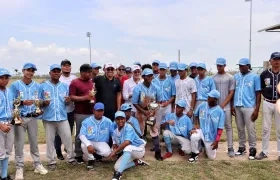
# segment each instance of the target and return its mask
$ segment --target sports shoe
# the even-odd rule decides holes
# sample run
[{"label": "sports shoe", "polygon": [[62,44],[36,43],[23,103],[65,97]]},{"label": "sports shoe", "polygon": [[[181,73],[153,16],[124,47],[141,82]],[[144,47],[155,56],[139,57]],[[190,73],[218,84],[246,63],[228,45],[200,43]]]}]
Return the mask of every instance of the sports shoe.
[{"label": "sports shoe", "polygon": [[84,164],[84,160],[83,160],[82,156],[78,157],[75,157],[76,160],[78,164]]},{"label": "sports shoe", "polygon": [[15,180],[23,180],[24,179],[23,174],[23,168],[20,168],[16,170]]},{"label": "sports shoe", "polygon": [[180,156],[185,156],[184,150],[183,152],[182,149],[179,148],[178,152]]},{"label": "sports shoe", "polygon": [[239,147],[238,151],[235,153],[235,156],[241,156],[247,153],[246,150],[246,148],[244,147]]},{"label": "sports shoe", "polygon": [[2,180],[13,180],[13,178],[9,175],[8,174],[6,178],[1,178],[1,175],[0,178]]},{"label": "sports shoe", "polygon": [[59,160],[64,160],[64,158],[61,151],[56,151],[57,157]]},{"label": "sports shoe", "polygon": [[120,180],[122,176],[123,175],[119,172],[115,171],[113,176],[112,179],[113,180]]},{"label": "sports shoe", "polygon": [[50,164],[49,163],[48,168],[50,171],[54,171],[57,167],[57,165],[55,164]]},{"label": "sports shoe", "polygon": [[230,158],[231,156],[231,158],[235,156],[235,153],[233,148],[228,148],[228,153],[227,153]]},{"label": "sports shoe", "polygon": [[48,172],[43,166],[41,163],[40,165],[36,166],[34,172],[37,173],[38,173],[42,175],[49,173]]},{"label": "sports shoe", "polygon": [[78,164],[76,160],[71,160],[73,161],[67,161],[67,163],[73,166],[79,165]]},{"label": "sports shoe", "polygon": [[198,154],[192,152],[191,157],[187,160],[191,163],[192,163],[198,160]]},{"label": "sports shoe", "polygon": [[95,158],[95,161],[98,162],[102,162],[102,156],[101,156],[97,154],[93,154]]},{"label": "sports shoe", "polygon": [[140,159],[138,159],[134,160],[134,161],[137,167],[137,165],[149,166],[150,164]]},{"label": "sports shoe", "polygon": [[90,170],[94,170],[94,168],[95,160],[89,160],[87,165],[87,169]]},{"label": "sports shoe", "polygon": [[170,152],[168,152],[161,158],[165,159],[170,158],[172,155],[172,153]]},{"label": "sports shoe", "polygon": [[268,158],[266,154],[263,153],[263,150],[262,153],[261,151],[259,155],[255,157],[257,160],[261,160],[267,158]]},{"label": "sports shoe", "polygon": [[153,156],[157,159],[155,160],[162,161],[163,159],[161,155],[161,151],[155,151],[155,156]]},{"label": "sports shoe", "polygon": [[257,154],[256,148],[250,148],[249,151],[249,158],[248,156],[249,160],[255,160],[256,152]]}]

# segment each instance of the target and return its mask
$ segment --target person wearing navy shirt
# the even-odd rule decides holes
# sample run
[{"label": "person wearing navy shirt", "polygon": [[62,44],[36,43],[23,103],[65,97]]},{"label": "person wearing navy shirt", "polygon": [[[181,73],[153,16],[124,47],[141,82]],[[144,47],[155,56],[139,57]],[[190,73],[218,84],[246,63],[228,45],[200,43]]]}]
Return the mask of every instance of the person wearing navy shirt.
[{"label": "person wearing navy shirt", "polygon": [[163,157],[164,159],[169,158],[172,156],[172,144],[176,145],[180,145],[181,150],[186,154],[190,154],[191,150],[190,143],[189,137],[190,139],[190,131],[191,131],[193,127],[192,122],[188,116],[187,116],[183,113],[185,108],[186,108],[186,101],[184,100],[178,100],[176,103],[176,112],[174,113],[170,113],[166,115],[164,120],[162,121],[161,128],[164,129],[163,136],[165,144],[166,144],[167,152]]},{"label": "person wearing navy shirt", "polygon": [[115,114],[115,122],[117,123],[117,127],[113,130],[112,136],[113,142],[113,150],[110,155],[110,157],[113,161],[115,159],[117,154],[123,151],[123,155],[119,158],[115,164],[114,168],[115,170],[112,180],[118,180],[122,177],[123,171],[129,168],[140,165],[149,165],[149,164],[139,158],[143,158],[145,154],[145,148],[146,142],[139,137],[132,126],[126,122],[126,118],[125,113],[121,111],[117,111]]},{"label": "person wearing navy shirt", "polygon": [[96,155],[98,155],[102,157],[107,157],[111,154],[111,150],[109,145],[110,133],[112,126],[112,120],[104,116],[104,110],[105,108],[103,103],[98,102],[94,106],[93,115],[85,119],[82,123],[81,129],[80,132],[79,137],[82,142],[81,146],[82,150],[86,157],[87,157],[88,161],[87,169],[89,170],[93,170],[96,159]]},{"label": "person wearing navy shirt", "polygon": [[224,128],[225,118],[224,112],[218,104],[218,100],[220,97],[220,93],[216,90],[212,90],[207,94],[208,96],[207,102],[204,102],[199,105],[195,112],[195,119],[194,128],[190,131],[191,137],[191,148],[192,154],[188,161],[193,162],[198,160],[199,148],[199,143],[200,138],[204,142],[206,154],[209,159],[216,159],[216,151],[218,147],[218,144]]},{"label": "person wearing navy shirt", "polygon": [[[41,99],[43,99],[43,109],[44,113],[42,114],[42,118],[45,130],[46,138],[47,150],[48,168],[52,171],[56,169],[56,162],[55,157],[56,155],[54,145],[54,141],[56,133],[59,135],[65,147],[67,154],[68,163],[74,165],[78,165],[74,157],[71,133],[70,126],[68,122],[67,117],[66,105],[72,104],[69,94],[69,89],[68,85],[59,81],[61,74],[61,66],[57,64],[50,65],[50,69],[49,76],[50,74],[50,79],[41,84]],[[46,93],[51,98],[46,100]]]},{"label": "person wearing navy shirt", "polygon": [[251,67],[250,62],[248,58],[242,58],[239,62],[240,73],[235,74],[234,77],[236,82],[236,86],[234,96],[234,107],[232,113],[236,116],[235,120],[237,125],[239,142],[239,148],[235,155],[240,156],[246,153],[246,139],[245,126],[248,134],[248,140],[250,149],[249,150],[249,160],[254,160],[256,155],[256,140],[257,142],[256,136],[255,121],[257,120],[258,116],[261,99],[261,87],[260,76],[250,71]]}]

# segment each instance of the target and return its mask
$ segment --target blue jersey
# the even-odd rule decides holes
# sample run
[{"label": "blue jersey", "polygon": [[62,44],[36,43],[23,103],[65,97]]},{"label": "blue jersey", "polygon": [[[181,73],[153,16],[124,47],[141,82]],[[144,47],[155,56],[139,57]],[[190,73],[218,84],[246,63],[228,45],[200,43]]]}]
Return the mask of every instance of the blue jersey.
[{"label": "blue jersey", "polygon": [[130,145],[138,147],[145,143],[144,142],[139,136],[138,136],[134,130],[134,128],[130,125],[126,123],[125,124],[124,126],[119,132],[118,128],[115,128],[112,135],[113,143],[118,145],[118,146],[122,144],[125,141],[130,141]]},{"label": "blue jersey", "polygon": [[[142,134],[138,120],[134,117],[133,116],[129,116],[131,117],[126,121],[129,122],[133,125],[133,126],[136,131],[140,134],[142,135]],[[113,130],[117,128],[117,125],[115,121],[113,123]]]},{"label": "blue jersey", "polygon": [[255,107],[256,103],[256,91],[260,91],[261,89],[261,87],[260,76],[254,73],[250,72],[244,75],[243,75],[240,73],[235,74],[234,76],[236,83],[235,91],[234,96],[234,106],[238,106],[248,108]]},{"label": "blue jersey", "polygon": [[180,78],[179,74],[175,75],[177,76],[172,77],[171,74],[169,77],[173,80],[174,84],[176,80]]},{"label": "blue jersey", "polygon": [[132,98],[132,104],[139,104],[142,108],[146,108],[148,104],[149,103],[155,100],[156,101],[160,101],[161,99],[161,93],[159,87],[153,83],[150,84],[149,88],[147,87],[142,83],[141,83],[135,87],[133,91]]},{"label": "blue jersey", "polygon": [[153,79],[152,82],[158,86],[160,88],[161,98],[159,101],[168,101],[171,97],[176,95],[176,90],[174,81],[169,77],[167,77],[164,79],[160,79],[159,76],[158,77]]},{"label": "blue jersey", "polygon": [[208,96],[207,94],[211,91],[214,90],[216,90],[216,87],[214,81],[212,77],[206,76],[204,79],[200,80],[198,75],[194,80],[195,80],[197,88],[197,96],[196,100],[205,101],[207,100]]},{"label": "blue jersey", "polygon": [[[21,99],[21,101],[28,100],[34,100],[39,97],[40,93],[40,84],[34,81],[27,85],[21,80],[16,80],[18,81],[13,82],[10,87],[12,92],[13,92],[13,98],[16,99],[19,95]],[[29,106],[23,105],[19,106],[20,112],[21,110],[21,115],[25,116],[26,115],[30,113],[33,113],[35,110],[36,109],[35,104],[33,104]]]},{"label": "blue jersey", "polygon": [[41,99],[42,99],[46,100],[46,96],[50,97],[50,104],[47,106],[43,108],[44,112],[42,116],[43,121],[44,120],[51,121],[56,121],[67,120],[67,114],[66,110],[65,97],[69,95],[69,88],[67,84],[60,82],[56,84],[51,83],[50,79],[42,84],[41,85]]},{"label": "blue jersey", "polygon": [[5,88],[7,89],[4,91],[0,90],[0,121],[8,121],[12,120],[13,103],[13,95],[9,88]]},{"label": "blue jersey", "polygon": [[188,139],[190,134],[189,134],[193,127],[192,122],[188,116],[184,115],[180,116],[182,117],[178,117],[177,118],[176,113],[167,113],[162,123],[163,124],[168,121],[171,120],[173,120],[175,122],[174,126],[172,126],[168,124],[166,127],[167,130],[169,130],[177,136],[182,136]]},{"label": "blue jersey", "polygon": [[202,131],[204,136],[204,140],[208,142],[214,142],[217,135],[217,133],[218,129],[222,129],[224,128],[225,118],[224,111],[218,105],[214,107],[211,108],[209,107],[207,102],[202,102],[198,107],[195,112],[195,117],[199,117],[199,119],[200,127]]}]

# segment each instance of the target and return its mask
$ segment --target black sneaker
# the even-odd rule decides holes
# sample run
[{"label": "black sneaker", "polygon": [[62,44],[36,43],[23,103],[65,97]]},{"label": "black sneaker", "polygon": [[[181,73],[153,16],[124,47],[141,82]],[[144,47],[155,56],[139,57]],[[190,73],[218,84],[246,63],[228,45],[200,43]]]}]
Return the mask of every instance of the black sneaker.
[{"label": "black sneaker", "polygon": [[264,154],[263,150],[259,155],[255,157],[255,159],[260,160],[267,158],[268,158],[266,154]]},{"label": "black sneaker", "polygon": [[59,160],[64,160],[64,156],[63,156],[61,151],[56,151],[57,157]]},{"label": "black sneaker", "polygon": [[87,169],[90,170],[94,170],[94,168],[95,160],[89,160],[87,165]]},{"label": "black sneaker", "polygon": [[95,161],[98,162],[102,162],[102,156],[101,156],[97,154],[93,154],[95,158]]},{"label": "black sneaker", "polygon": [[55,164],[49,164],[48,167],[49,171],[54,171],[57,167],[57,165]]},{"label": "black sneaker", "polygon": [[13,180],[13,178],[9,175],[5,178],[1,178],[1,175],[0,178],[2,180]]},{"label": "black sneaker", "polygon": [[241,156],[247,153],[246,148],[244,147],[239,147],[238,151],[235,153],[235,156]]},{"label": "black sneaker", "polygon": [[257,154],[256,148],[250,148],[249,151],[249,158],[248,156],[249,160],[255,160],[256,152]]},{"label": "black sneaker", "polygon": [[76,160],[78,164],[84,164],[84,160],[83,160],[82,156],[80,157],[75,157]]},{"label": "black sneaker", "polygon": [[192,163],[198,160],[198,154],[192,152],[192,153],[189,159],[188,158],[188,162]]},{"label": "black sneaker", "polygon": [[120,180],[122,176],[123,175],[119,172],[115,171],[114,173],[114,177],[113,175],[112,180]]},{"label": "black sneaker", "polygon": [[155,151],[155,156],[156,160],[161,161],[163,160],[163,157],[161,155],[161,151]]}]

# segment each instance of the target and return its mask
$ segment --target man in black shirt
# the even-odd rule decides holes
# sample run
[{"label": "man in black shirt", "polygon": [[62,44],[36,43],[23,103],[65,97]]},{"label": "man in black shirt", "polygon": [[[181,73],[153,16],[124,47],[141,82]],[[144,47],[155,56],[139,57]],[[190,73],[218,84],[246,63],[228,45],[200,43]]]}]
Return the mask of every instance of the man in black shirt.
[{"label": "man in black shirt", "polygon": [[255,158],[259,160],[266,158],[267,158],[268,152],[268,148],[269,144],[272,120],[273,116],[275,121],[276,126],[277,144],[277,150],[279,154],[278,159],[280,162],[280,114],[277,112],[275,104],[277,100],[280,96],[278,93],[276,88],[280,80],[280,52],[274,52],[276,53],[272,53],[270,60],[269,60],[272,67],[270,69],[263,71],[260,77],[261,81],[261,91],[264,98],[263,105],[263,111],[262,132],[262,152]]}]

